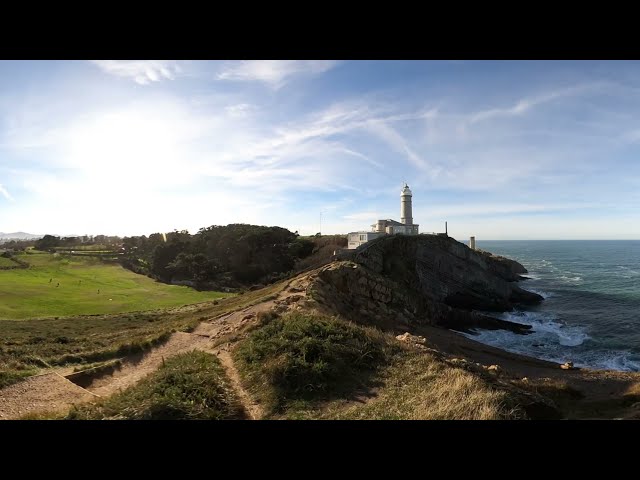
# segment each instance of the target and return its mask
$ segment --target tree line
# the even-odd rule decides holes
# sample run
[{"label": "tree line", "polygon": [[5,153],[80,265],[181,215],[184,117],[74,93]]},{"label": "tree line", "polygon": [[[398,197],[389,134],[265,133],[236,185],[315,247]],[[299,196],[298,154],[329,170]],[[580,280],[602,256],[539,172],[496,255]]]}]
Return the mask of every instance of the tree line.
[{"label": "tree line", "polygon": [[109,246],[118,252],[120,263],[126,268],[165,283],[184,283],[199,289],[237,289],[271,283],[303,269],[330,261],[334,249],[347,247],[346,237],[341,235],[303,237],[282,227],[241,224],[232,224],[224,226],[213,226],[202,228],[194,235],[185,230],[166,233],[154,233],[148,236],[117,237],[100,235],[91,238],[73,237],[60,237],[48,235],[32,243],[38,250],[54,252],[61,247],[73,247],[78,245],[97,244]]},{"label": "tree line", "polygon": [[52,251],[56,248],[61,247],[65,247],[70,248],[82,245],[86,246],[97,245],[103,245],[108,248],[113,248],[118,247],[122,244],[123,238],[116,236],[96,235],[96,236],[62,237],[47,234],[32,243],[37,250],[46,251]]},{"label": "tree line", "polygon": [[244,224],[232,224],[225,226],[213,226],[202,228],[194,236],[185,231],[175,231],[165,235],[157,233],[147,236],[125,237],[123,241],[123,253],[121,261],[123,266],[137,272],[149,275],[163,282],[185,282],[201,289],[241,288],[258,284],[267,284],[285,277],[294,270],[297,263],[313,253],[315,246],[314,242],[284,228],[275,226],[268,227]]}]

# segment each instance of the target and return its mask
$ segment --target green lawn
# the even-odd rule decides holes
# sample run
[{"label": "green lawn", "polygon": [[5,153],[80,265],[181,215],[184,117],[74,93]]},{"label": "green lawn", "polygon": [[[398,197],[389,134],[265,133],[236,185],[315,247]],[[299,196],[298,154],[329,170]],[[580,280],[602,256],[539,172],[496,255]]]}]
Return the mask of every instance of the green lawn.
[{"label": "green lawn", "polygon": [[206,301],[227,296],[219,292],[199,292],[188,287],[167,285],[127,270],[116,264],[107,264],[95,259],[38,253],[24,254],[17,257],[28,262],[32,268],[12,270],[0,270],[0,319],[12,319],[16,320],[43,317],[117,313],[164,308]]}]

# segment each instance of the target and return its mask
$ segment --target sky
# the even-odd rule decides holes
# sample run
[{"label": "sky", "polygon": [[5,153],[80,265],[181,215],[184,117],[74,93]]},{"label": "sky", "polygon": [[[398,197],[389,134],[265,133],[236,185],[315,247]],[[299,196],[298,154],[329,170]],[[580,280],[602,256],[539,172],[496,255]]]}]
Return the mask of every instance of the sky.
[{"label": "sky", "polygon": [[400,190],[406,181],[413,192],[413,217],[422,232],[442,232],[447,221],[449,235],[463,241],[473,234],[479,239],[640,239],[640,62],[604,61],[162,61],[0,61],[0,232],[67,235],[142,235],[234,223],[282,226],[303,235],[342,233],[368,229],[378,219],[400,217]]}]

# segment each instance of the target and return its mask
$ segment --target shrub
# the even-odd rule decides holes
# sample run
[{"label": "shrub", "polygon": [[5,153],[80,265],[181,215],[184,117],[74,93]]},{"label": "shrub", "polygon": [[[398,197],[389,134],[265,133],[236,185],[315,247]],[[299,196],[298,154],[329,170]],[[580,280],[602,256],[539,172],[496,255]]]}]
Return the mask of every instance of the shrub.
[{"label": "shrub", "polygon": [[300,400],[314,401],[344,394],[367,382],[370,375],[395,352],[398,347],[389,342],[382,334],[374,330],[355,326],[335,319],[295,312],[280,318],[273,318],[266,312],[261,318],[265,325],[252,333],[234,352],[241,371],[255,391],[272,410],[281,410],[286,404]]}]

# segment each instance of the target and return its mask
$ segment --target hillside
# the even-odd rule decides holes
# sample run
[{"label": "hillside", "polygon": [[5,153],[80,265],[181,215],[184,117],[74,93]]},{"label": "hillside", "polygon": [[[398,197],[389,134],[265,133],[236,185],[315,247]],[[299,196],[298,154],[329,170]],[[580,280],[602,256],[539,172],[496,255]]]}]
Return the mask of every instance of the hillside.
[{"label": "hillside", "polygon": [[37,239],[41,237],[41,235],[36,235],[23,232],[6,233],[0,232],[0,241],[11,240],[9,239],[22,240],[30,240]]},{"label": "hillside", "polygon": [[[9,418],[137,418],[487,419],[640,418],[640,374],[583,370],[513,354],[478,343],[452,331],[479,328],[506,328],[526,335],[527,327],[500,321],[474,310],[508,310],[518,303],[542,301],[538,296],[525,291],[515,283],[526,270],[516,262],[472,250],[451,238],[423,235],[414,237],[384,237],[346,255],[350,258],[335,261],[258,290],[217,302],[123,320],[133,327],[129,336],[109,339],[109,323],[120,318],[105,316],[91,328],[100,335],[87,345],[80,341],[90,330],[80,331],[89,319],[77,318],[65,342],[56,342],[54,329],[41,333],[42,341],[33,345],[29,339],[39,331],[37,322],[28,323],[31,334],[15,331],[3,339],[1,365],[35,369],[32,358],[41,358],[58,370],[40,369],[41,375],[0,389],[0,417]],[[126,347],[131,338],[137,338],[139,348]],[[217,357],[191,354],[195,349]],[[164,360],[181,355],[173,363]]]}]

